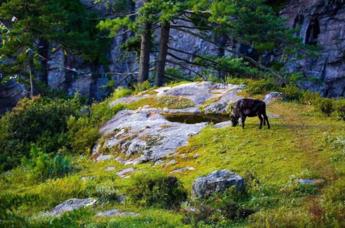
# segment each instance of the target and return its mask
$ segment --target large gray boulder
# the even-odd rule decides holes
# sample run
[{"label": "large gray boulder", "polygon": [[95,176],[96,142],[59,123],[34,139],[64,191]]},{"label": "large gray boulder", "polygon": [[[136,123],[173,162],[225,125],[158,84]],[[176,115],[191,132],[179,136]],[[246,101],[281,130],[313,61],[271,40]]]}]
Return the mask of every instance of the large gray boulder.
[{"label": "large gray boulder", "polygon": [[85,207],[92,206],[96,204],[97,200],[93,198],[90,198],[82,199],[73,198],[68,200],[58,205],[50,211],[46,213],[44,213],[48,216],[57,216],[61,215],[66,212],[76,210]]},{"label": "large gray boulder", "polygon": [[214,193],[224,192],[224,191],[230,187],[234,186],[238,191],[243,191],[245,187],[244,179],[242,177],[235,173],[231,172],[227,170],[219,170],[213,172],[209,175],[200,177],[195,180],[192,187],[192,193],[195,197],[200,198],[206,198],[210,196]]}]

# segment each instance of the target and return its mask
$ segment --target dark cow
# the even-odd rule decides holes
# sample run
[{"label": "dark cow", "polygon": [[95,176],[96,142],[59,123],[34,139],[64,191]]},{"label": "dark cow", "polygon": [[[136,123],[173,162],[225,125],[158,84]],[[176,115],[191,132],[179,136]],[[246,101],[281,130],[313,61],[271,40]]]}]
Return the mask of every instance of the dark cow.
[{"label": "dark cow", "polygon": [[260,100],[250,99],[242,99],[238,101],[234,104],[234,105],[231,116],[231,119],[233,126],[237,126],[239,122],[239,118],[241,118],[242,126],[242,128],[244,128],[246,117],[253,117],[257,116],[260,120],[260,130],[262,127],[262,125],[266,125],[267,122],[268,129],[270,129],[270,125],[266,113],[266,103]]}]

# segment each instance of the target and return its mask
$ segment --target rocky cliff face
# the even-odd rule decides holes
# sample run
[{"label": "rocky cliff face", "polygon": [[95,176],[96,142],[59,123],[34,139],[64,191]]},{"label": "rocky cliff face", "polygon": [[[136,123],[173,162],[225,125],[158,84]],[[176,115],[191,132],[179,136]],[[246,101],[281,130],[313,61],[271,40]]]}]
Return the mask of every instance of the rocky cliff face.
[{"label": "rocky cliff face", "polygon": [[25,90],[24,86],[18,83],[17,84],[15,80],[11,80],[4,84],[5,85],[0,85],[0,115],[11,109],[14,105],[15,106],[19,99],[20,99],[26,96],[27,91]]},{"label": "rocky cliff face", "polygon": [[341,0],[332,0],[328,1],[322,0],[290,0],[281,13],[288,21],[289,26],[299,30],[299,35],[305,44],[318,45],[321,49],[317,57],[309,58],[291,63],[288,65],[289,70],[293,70],[302,71],[307,79],[313,79],[308,82],[303,82],[302,86],[308,89],[321,92],[325,96],[336,97],[345,95],[345,2]]}]

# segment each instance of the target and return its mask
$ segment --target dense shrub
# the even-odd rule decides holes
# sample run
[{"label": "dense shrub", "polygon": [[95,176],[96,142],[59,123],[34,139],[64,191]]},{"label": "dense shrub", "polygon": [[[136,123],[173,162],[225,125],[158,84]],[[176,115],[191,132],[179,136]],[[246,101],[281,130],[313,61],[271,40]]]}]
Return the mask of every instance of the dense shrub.
[{"label": "dense shrub", "polygon": [[78,119],[76,117],[72,116],[68,119],[67,125],[68,123],[68,135],[71,147],[73,152],[81,154],[82,153],[86,153],[90,154],[92,147],[99,137],[99,132],[98,128],[93,126],[90,122],[90,118],[82,117]]},{"label": "dense shrub", "polygon": [[345,190],[344,192],[345,186],[345,179],[341,179],[336,181],[334,185],[331,186],[326,189],[323,196],[322,197],[322,203],[324,214],[324,218],[327,224],[329,224],[334,227],[344,227],[345,225]]},{"label": "dense shrub", "polygon": [[320,102],[321,98],[320,94],[315,92],[307,91],[303,91],[301,95],[300,101],[302,104],[309,105],[316,105]]},{"label": "dense shrub", "polygon": [[46,153],[39,148],[33,145],[30,151],[30,159],[23,159],[23,165],[27,168],[34,179],[42,180],[48,178],[59,177],[64,175],[71,171],[72,167],[71,160],[67,157],[61,154],[57,154],[53,156]]},{"label": "dense shrub", "polygon": [[248,81],[247,84],[246,91],[252,95],[260,94],[264,94],[273,91],[278,91],[279,89],[275,83],[271,80],[267,79],[262,80]]},{"label": "dense shrub", "polygon": [[345,122],[345,100],[343,99],[339,100],[336,103],[336,111],[337,115],[340,120],[344,120]]},{"label": "dense shrub", "polygon": [[321,99],[319,103],[319,109],[320,111],[328,116],[330,116],[335,110],[335,105],[333,100],[328,98],[323,98],[325,99]]},{"label": "dense shrub", "polygon": [[288,85],[280,90],[284,93],[284,100],[289,101],[300,101],[300,100],[302,96],[302,92],[299,88],[294,85]]},{"label": "dense shrub", "polygon": [[137,83],[133,85],[134,89],[134,93],[138,93],[142,92],[151,88],[151,86],[149,82],[150,81],[144,81],[146,82],[138,83]]},{"label": "dense shrub", "polygon": [[80,99],[77,97],[68,100],[58,99],[51,99],[38,97],[34,99],[22,99],[15,108],[0,119],[0,170],[6,170],[14,167],[19,164],[21,158],[29,153],[31,144],[34,143],[44,151],[48,153],[56,152],[57,151],[68,143],[67,126],[67,121],[70,116],[78,116],[80,109]]},{"label": "dense shrub", "polygon": [[181,183],[176,177],[170,176],[166,176],[159,173],[146,173],[144,174],[140,174],[134,177],[133,184],[128,190],[128,194],[133,202],[142,206],[155,207],[169,209],[175,209],[179,207],[181,203],[187,199],[187,192],[183,187]]},{"label": "dense shrub", "polygon": [[199,223],[214,224],[241,220],[246,218],[254,212],[254,210],[242,206],[243,202],[249,199],[247,193],[238,191],[236,188],[230,188],[223,193],[218,193],[207,199],[197,199],[192,202],[192,205],[195,210],[185,210],[184,217],[184,222],[190,224],[197,227]]}]

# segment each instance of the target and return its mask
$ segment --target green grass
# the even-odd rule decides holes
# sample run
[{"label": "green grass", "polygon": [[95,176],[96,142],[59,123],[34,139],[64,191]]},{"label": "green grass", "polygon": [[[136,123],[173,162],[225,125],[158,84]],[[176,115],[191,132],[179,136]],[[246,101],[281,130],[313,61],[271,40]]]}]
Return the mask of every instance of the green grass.
[{"label": "green grass", "polygon": [[[334,117],[326,117],[311,106],[298,104],[290,102],[276,102],[269,106],[269,112],[280,115],[280,118],[270,120],[273,129],[258,130],[258,118],[249,118],[243,131],[240,127],[232,128],[217,129],[210,125],[199,134],[191,138],[186,146],[179,148],[176,156],[168,159],[175,159],[177,163],[168,167],[160,166],[153,166],[149,163],[136,166],[136,173],[142,172],[159,171],[168,174],[175,169],[189,166],[194,167],[194,171],[176,174],[190,194],[192,183],[198,177],[219,169],[227,169],[238,173],[246,178],[249,197],[241,202],[243,206],[253,209],[257,212],[245,220],[225,223],[224,227],[236,227],[247,226],[260,227],[265,226],[282,227],[291,225],[296,227],[317,224],[332,226],[342,226],[343,216],[345,210],[344,199],[342,192],[345,185],[345,154],[343,145],[345,122],[338,120]],[[77,217],[81,224],[88,224],[92,227],[181,227],[186,226],[182,221],[183,215],[180,211],[146,208],[129,201],[122,204],[113,199],[113,196],[126,194],[126,189],[132,184],[132,178],[120,179],[115,173],[127,167],[115,161],[95,162],[86,157],[74,156],[73,161],[75,170],[67,176],[59,178],[40,181],[34,181],[28,177],[27,170],[19,168],[0,175],[0,188],[2,194],[33,195],[39,197],[31,204],[24,204],[17,209],[16,213],[27,218],[36,217],[36,222],[44,224],[44,219],[36,216],[41,212],[48,210],[67,199],[78,197],[96,197],[106,200]],[[192,105],[189,100],[176,100],[169,97],[165,97],[158,99],[144,99],[128,106],[134,109],[146,105],[165,108],[168,103],[170,107],[180,108]],[[101,218],[94,216],[97,212],[113,208],[140,213],[139,217],[109,218]],[[295,181],[299,178],[320,178],[325,180],[325,184],[315,187],[301,186]],[[114,171],[109,172],[104,170],[110,166],[116,167]],[[197,158],[193,155],[199,154]]]},{"label": "green grass", "polygon": [[190,107],[192,107],[195,105],[192,101],[188,99],[183,97],[167,96],[161,96],[157,97],[151,97],[143,98],[126,106],[129,109],[134,110],[140,108],[140,107],[149,106],[153,108],[161,108],[178,109],[182,109]]}]

